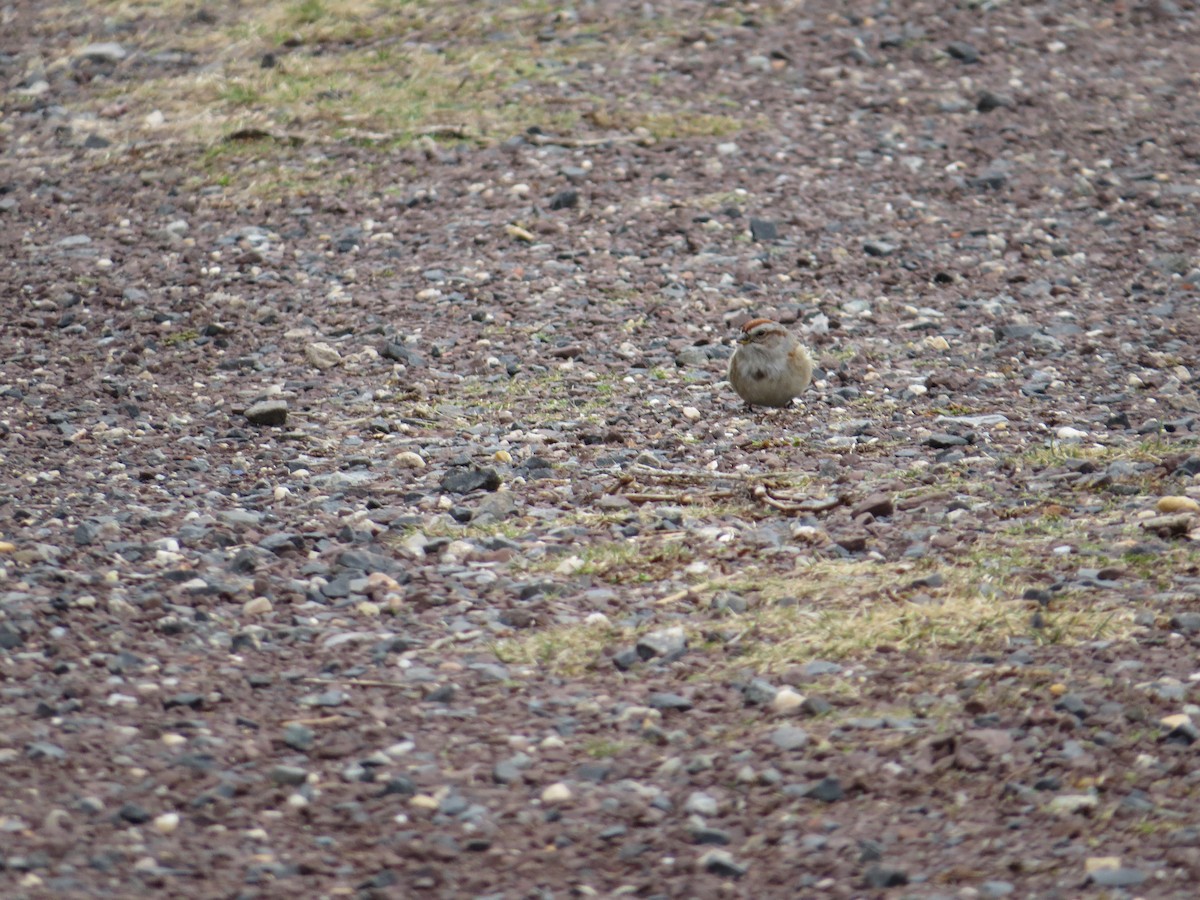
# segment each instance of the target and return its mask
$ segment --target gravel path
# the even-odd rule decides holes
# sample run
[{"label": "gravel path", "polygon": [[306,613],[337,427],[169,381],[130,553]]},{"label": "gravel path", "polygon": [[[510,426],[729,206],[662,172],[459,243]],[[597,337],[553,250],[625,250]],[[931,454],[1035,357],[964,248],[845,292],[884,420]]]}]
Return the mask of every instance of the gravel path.
[{"label": "gravel path", "polygon": [[[1193,898],[1200,890],[1196,741],[1200,733],[1200,495],[1195,350],[1200,328],[1200,16],[1194,2],[875,3],[852,15],[839,3],[597,5],[529,14],[546,55],[602,43],[604,57],[513,87],[510,100],[579,112],[574,126],[390,144],[303,136],[304,125],[202,141],[138,99],[155,79],[199,76],[226,57],[171,50],[231,12],[146,7],[122,30],[104,12],[17,2],[0,11],[0,569],[0,894],[6,897],[634,897]],[[803,335],[819,365],[814,386],[794,409],[749,415],[723,379],[736,326],[754,315],[778,318]],[[281,44],[279,66],[346,48]]]}]

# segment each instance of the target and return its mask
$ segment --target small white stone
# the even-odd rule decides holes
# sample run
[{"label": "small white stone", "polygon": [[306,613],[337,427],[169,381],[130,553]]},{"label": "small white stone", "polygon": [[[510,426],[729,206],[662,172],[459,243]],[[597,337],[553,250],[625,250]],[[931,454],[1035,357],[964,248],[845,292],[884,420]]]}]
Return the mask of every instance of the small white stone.
[{"label": "small white stone", "polygon": [[413,451],[404,451],[396,455],[394,463],[403,468],[420,469],[426,467],[426,462],[419,454]]},{"label": "small white stone", "polygon": [[252,599],[246,602],[243,607],[243,614],[248,616],[255,615],[264,615],[273,611],[273,606],[270,600],[266,597],[261,596]]},{"label": "small white stone", "polygon": [[682,415],[687,419],[693,421],[699,420],[702,417],[700,412],[696,407],[689,406],[682,408]]},{"label": "small white stone", "polygon": [[942,336],[929,336],[924,339],[924,345],[928,348],[937,351],[944,351],[949,350],[950,345],[946,338]]},{"label": "small white stone", "polygon": [[547,803],[561,803],[566,802],[572,799],[573,795],[569,787],[565,783],[559,782],[549,786],[542,792],[541,797],[542,802]]},{"label": "small white stone", "polygon": [[907,386],[907,390],[911,393],[916,396],[924,395],[928,392],[928,388],[924,384],[914,383]]},{"label": "small white stone", "polygon": [[165,124],[165,115],[159,110],[154,110],[146,115],[144,120],[147,127],[152,128],[158,128]]},{"label": "small white stone", "polygon": [[154,828],[163,835],[174,833],[180,823],[180,817],[178,813],[172,812],[160,814],[153,821]]},{"label": "small white stone", "polygon": [[319,370],[326,370],[337,366],[341,361],[341,357],[337,350],[326,342],[316,342],[305,346],[305,356],[308,362],[315,368]]},{"label": "small white stone", "polygon": [[807,697],[786,686],[779,689],[771,703],[772,709],[777,713],[786,715],[795,712],[805,701]]},{"label": "small white stone", "polygon": [[577,573],[584,567],[584,562],[582,558],[573,555],[567,557],[561,561],[555,569],[556,574],[565,575],[572,575]]},{"label": "small white stone", "polygon": [[1063,426],[1056,431],[1057,437],[1062,440],[1073,441],[1081,440],[1088,437],[1088,432],[1077,429],[1070,426]]}]

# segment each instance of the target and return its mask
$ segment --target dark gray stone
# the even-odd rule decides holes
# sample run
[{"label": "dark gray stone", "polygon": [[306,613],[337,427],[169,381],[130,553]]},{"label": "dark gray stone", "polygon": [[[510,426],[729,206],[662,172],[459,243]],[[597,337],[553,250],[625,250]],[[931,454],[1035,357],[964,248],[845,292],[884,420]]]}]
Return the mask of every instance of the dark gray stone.
[{"label": "dark gray stone", "polygon": [[863,247],[864,252],[869,256],[876,257],[887,257],[892,255],[897,252],[898,248],[895,244],[879,240],[869,240],[864,242]]},{"label": "dark gray stone", "polygon": [[750,229],[752,238],[757,242],[773,241],[778,239],[778,231],[777,224],[771,220],[751,217],[750,222]]},{"label": "dark gray stone", "polygon": [[874,865],[867,870],[864,880],[867,887],[878,889],[902,886],[909,883],[909,875],[901,869],[886,866]]},{"label": "dark gray stone", "polygon": [[809,743],[809,737],[806,731],[796,726],[783,726],[774,730],[770,736],[771,742],[781,750],[790,751],[801,749]]},{"label": "dark gray stone", "polygon": [[280,400],[266,400],[254,404],[245,410],[245,417],[252,424],[263,426],[281,426],[286,423],[288,408],[286,401]]},{"label": "dark gray stone", "polygon": [[1137,886],[1143,883],[1147,877],[1146,873],[1134,868],[1099,869],[1090,873],[1087,880],[1093,885],[1100,887],[1120,888]]},{"label": "dark gray stone", "polygon": [[980,58],[978,50],[972,45],[963,41],[951,41],[946,48],[946,52],[952,57],[967,64],[973,64],[979,62]]},{"label": "dark gray stone", "polygon": [[451,493],[465,494],[480,489],[491,491],[497,490],[502,483],[500,475],[493,467],[461,466],[450,469],[443,478],[441,485],[442,490]]},{"label": "dark gray stone", "polygon": [[549,208],[552,210],[573,209],[578,205],[579,197],[579,191],[573,188],[568,188],[558,192],[550,199]]}]

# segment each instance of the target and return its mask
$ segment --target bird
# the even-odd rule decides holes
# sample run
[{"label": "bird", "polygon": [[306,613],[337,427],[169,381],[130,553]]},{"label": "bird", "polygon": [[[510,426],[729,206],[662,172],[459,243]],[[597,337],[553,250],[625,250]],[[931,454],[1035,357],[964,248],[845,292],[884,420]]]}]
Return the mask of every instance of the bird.
[{"label": "bird", "polygon": [[735,390],[748,406],[786,407],[809,386],[812,377],[813,363],[808,352],[796,336],[779,323],[765,318],[754,318],[742,326],[737,348],[730,361],[728,379]]}]

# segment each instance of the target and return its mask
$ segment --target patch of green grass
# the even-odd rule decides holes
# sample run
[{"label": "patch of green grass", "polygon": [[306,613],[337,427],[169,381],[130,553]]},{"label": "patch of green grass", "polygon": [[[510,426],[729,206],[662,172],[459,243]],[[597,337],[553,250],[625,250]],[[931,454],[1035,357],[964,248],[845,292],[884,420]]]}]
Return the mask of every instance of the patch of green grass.
[{"label": "patch of green grass", "polygon": [[604,650],[623,639],[622,631],[606,623],[582,624],[563,626],[522,635],[517,638],[499,641],[491,647],[498,660],[509,665],[531,665],[565,674],[579,674],[591,667],[603,656]]},{"label": "patch of green grass", "polygon": [[258,92],[245,84],[235,82],[227,85],[220,93],[219,97],[224,102],[236,106],[251,106],[260,102],[262,98]]},{"label": "patch of green grass", "polygon": [[[308,184],[302,175],[283,186],[271,180],[284,170],[263,170],[244,178],[243,163],[269,156],[295,156],[294,144],[317,147],[335,141],[385,150],[417,141],[495,142],[533,127],[569,136],[583,126],[587,137],[678,139],[723,136],[769,124],[722,98],[653,90],[651,72],[631,95],[615,102],[592,73],[653,52],[654,46],[673,47],[698,25],[719,33],[730,28],[729,11],[707,6],[685,22],[651,19],[620,5],[593,9],[580,21],[543,0],[438,4],[429,0],[263,0],[255,5],[222,5],[215,18],[195,16],[187,0],[82,0],[82,4],[54,4],[42,10],[47,22],[74,22],[81,41],[102,39],[99,22],[136,25],[140,44],[148,51],[166,47],[194,55],[198,66],[153,77],[95,83],[75,102],[94,113],[115,102],[164,114],[157,134],[205,145],[242,131],[264,131],[280,139],[255,146],[239,144],[237,152],[218,158],[225,168],[211,173],[212,180],[243,193],[271,197]],[[144,139],[145,117],[130,116],[112,121],[115,138]]]},{"label": "patch of green grass", "polygon": [[326,17],[329,13],[323,0],[300,0],[289,6],[286,12],[286,21],[290,24],[298,27],[316,24]]},{"label": "patch of green grass", "polygon": [[620,742],[598,737],[589,740],[585,745],[584,749],[588,756],[598,759],[607,759],[617,757],[626,750],[627,745]]},{"label": "patch of green grass", "polygon": [[593,576],[612,584],[647,583],[669,579],[695,558],[695,551],[681,540],[673,536],[667,540],[661,540],[652,544],[644,541],[630,540],[597,545],[585,549],[582,555],[583,563],[580,573]]}]

